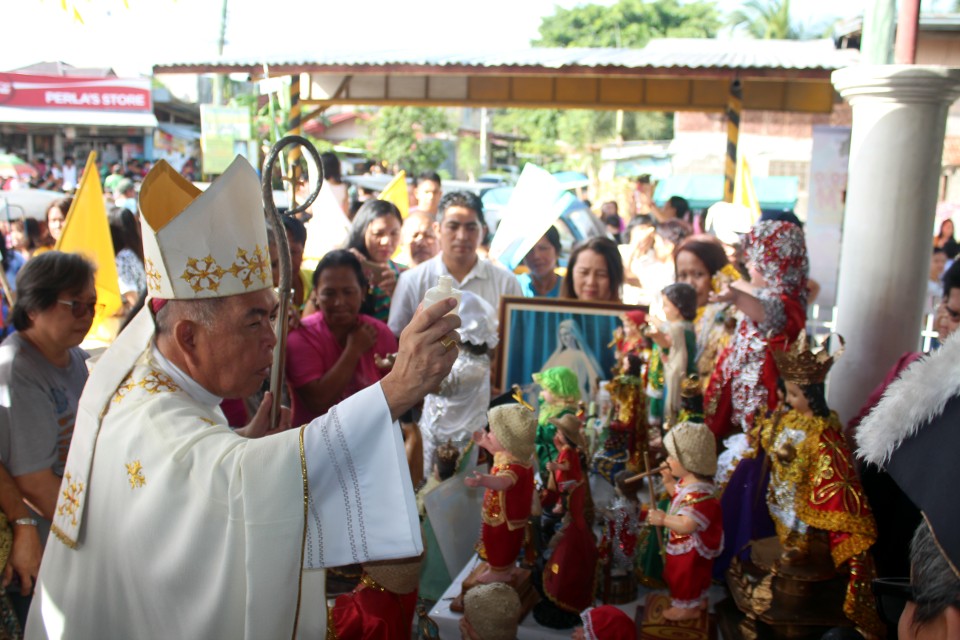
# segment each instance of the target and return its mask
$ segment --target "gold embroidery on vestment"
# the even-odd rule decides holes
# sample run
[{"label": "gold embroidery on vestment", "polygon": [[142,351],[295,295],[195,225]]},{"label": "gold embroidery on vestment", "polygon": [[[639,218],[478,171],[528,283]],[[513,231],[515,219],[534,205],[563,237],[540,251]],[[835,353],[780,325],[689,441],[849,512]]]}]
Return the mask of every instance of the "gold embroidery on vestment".
[{"label": "gold embroidery on vestment", "polygon": [[57,508],[58,514],[62,516],[71,516],[71,525],[76,526],[77,522],[76,514],[80,505],[80,496],[85,488],[83,482],[74,482],[71,473],[67,472],[64,478],[67,488],[62,491],[62,496]]},{"label": "gold embroidery on vestment", "polygon": [[148,285],[151,290],[159,290],[160,285],[162,278],[153,261],[149,257],[145,259],[145,272]]},{"label": "gold embroidery on vestment", "polygon": [[267,284],[271,271],[268,250],[256,245],[253,254],[249,256],[246,249],[238,248],[236,255],[237,259],[226,272],[239,279],[245,288],[249,289],[255,278],[259,280],[259,284]]},{"label": "gold embroidery on vestment", "polygon": [[206,257],[201,259],[192,258],[188,258],[186,267],[180,278],[188,283],[195,293],[206,289],[214,292],[218,291],[223,276],[226,272],[216,261],[210,254]]},{"label": "gold embroidery on vestment", "polygon": [[134,462],[125,464],[129,479],[131,489],[135,489],[143,486],[147,483],[142,473],[142,465],[139,459],[134,461]]}]

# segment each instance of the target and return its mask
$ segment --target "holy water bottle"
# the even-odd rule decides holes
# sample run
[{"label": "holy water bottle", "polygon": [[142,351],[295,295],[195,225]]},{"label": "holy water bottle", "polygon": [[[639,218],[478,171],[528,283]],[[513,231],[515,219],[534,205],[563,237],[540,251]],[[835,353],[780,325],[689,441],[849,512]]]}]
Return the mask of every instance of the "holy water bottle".
[{"label": "holy water bottle", "polygon": [[423,300],[423,308],[425,309],[440,301],[451,297],[457,299],[457,306],[446,315],[457,315],[462,295],[461,291],[453,287],[454,279],[450,276],[441,275],[438,279],[438,284],[434,287],[430,288],[425,294]]}]

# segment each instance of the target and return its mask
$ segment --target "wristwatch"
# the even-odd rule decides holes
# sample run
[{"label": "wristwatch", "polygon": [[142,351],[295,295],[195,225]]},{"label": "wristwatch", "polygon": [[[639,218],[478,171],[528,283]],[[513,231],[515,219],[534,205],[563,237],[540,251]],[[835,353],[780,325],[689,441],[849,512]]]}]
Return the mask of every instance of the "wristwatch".
[{"label": "wristwatch", "polygon": [[13,521],[12,525],[21,525],[32,526],[36,527],[39,523],[37,519],[32,517],[23,517],[17,519]]}]

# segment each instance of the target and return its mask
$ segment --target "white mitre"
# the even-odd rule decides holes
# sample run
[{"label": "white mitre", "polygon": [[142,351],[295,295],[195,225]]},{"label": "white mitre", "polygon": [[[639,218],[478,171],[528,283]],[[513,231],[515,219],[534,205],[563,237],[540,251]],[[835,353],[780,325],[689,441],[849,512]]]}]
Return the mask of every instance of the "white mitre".
[{"label": "white mitre", "polygon": [[272,287],[271,265],[259,181],[256,172],[244,158],[238,156],[224,173],[203,193],[163,161],[157,162],[144,181],[140,193],[140,205],[145,267],[149,294],[152,298],[173,299],[190,299],[231,296]]},{"label": "white mitre", "polygon": [[[163,161],[159,161],[145,179],[140,192],[141,222],[149,296],[155,299],[193,299],[231,296],[273,287],[265,223],[257,174],[245,159],[238,156],[226,171],[203,193]],[[102,418],[117,389],[153,340],[156,326],[150,305],[145,305],[97,362],[90,375],[81,398],[57,508],[54,514],[51,530],[67,547],[76,548],[83,544],[83,518],[96,445]]]}]

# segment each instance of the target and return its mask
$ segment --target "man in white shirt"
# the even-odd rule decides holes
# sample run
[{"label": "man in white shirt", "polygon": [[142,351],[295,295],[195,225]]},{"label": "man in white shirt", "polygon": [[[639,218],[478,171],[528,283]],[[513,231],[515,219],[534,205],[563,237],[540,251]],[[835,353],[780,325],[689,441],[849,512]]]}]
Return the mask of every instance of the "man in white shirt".
[{"label": "man in white shirt", "polygon": [[64,164],[62,168],[62,182],[61,189],[66,192],[71,192],[76,189],[78,182],[78,169],[72,156],[67,156],[64,161]]},{"label": "man in white shirt", "polygon": [[441,218],[439,235],[441,252],[433,258],[401,274],[392,298],[388,325],[395,335],[399,335],[409,322],[427,290],[437,284],[440,275],[452,276],[458,289],[472,292],[482,298],[495,309],[499,308],[500,298],[505,295],[522,297],[522,291],[515,275],[491,261],[479,257],[477,251],[486,231],[482,203],[479,197],[469,192],[459,191],[445,194],[440,203]]}]

